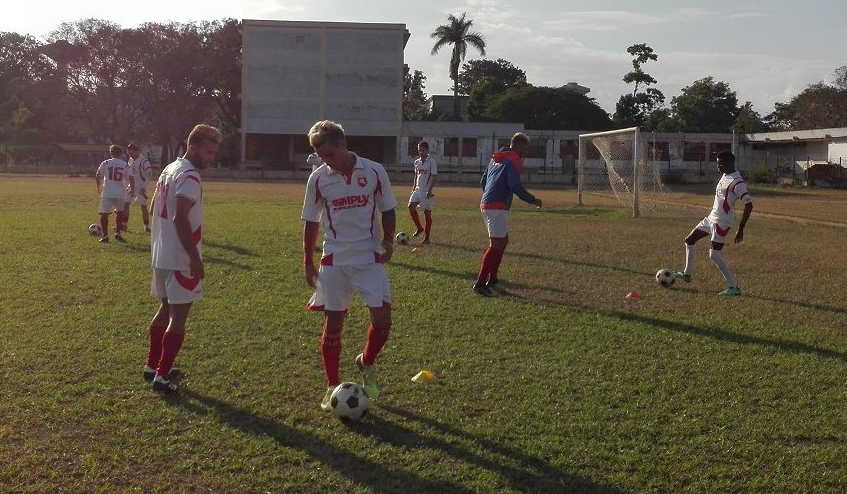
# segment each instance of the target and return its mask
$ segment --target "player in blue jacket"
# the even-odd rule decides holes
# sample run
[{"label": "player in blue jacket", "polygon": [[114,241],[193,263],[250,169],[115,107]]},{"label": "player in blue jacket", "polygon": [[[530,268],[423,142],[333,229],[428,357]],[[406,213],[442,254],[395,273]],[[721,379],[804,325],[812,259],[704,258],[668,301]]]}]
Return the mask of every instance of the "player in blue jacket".
[{"label": "player in blue jacket", "polygon": [[482,174],[481,183],[483,191],[480,207],[490,240],[490,245],[483,254],[479,275],[473,286],[474,291],[483,296],[494,296],[491,287],[497,284],[497,273],[508,242],[509,224],[509,212],[514,194],[526,202],[542,208],[542,201],[531,194],[521,185],[520,174],[523,168],[523,155],[529,144],[529,137],[522,133],[515,133],[511,139],[510,147],[502,149],[494,154],[491,161]]}]

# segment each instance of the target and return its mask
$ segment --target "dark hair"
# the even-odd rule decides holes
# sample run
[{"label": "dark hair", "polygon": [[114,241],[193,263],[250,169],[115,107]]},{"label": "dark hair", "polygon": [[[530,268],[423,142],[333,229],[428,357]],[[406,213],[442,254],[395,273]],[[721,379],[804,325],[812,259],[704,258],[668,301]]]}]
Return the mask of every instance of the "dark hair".
[{"label": "dark hair", "polygon": [[428,142],[424,141],[420,141],[418,144],[418,146],[422,146],[428,150],[429,149],[429,145]]},{"label": "dark hair", "polygon": [[123,151],[119,146],[115,145],[110,145],[109,149],[110,155],[115,156],[120,156],[123,152]]},{"label": "dark hair", "polygon": [[722,151],[717,154],[717,160],[723,163],[734,165],[735,163],[735,158],[734,154],[730,151]]},{"label": "dark hair", "polygon": [[138,146],[134,143],[129,143],[127,147],[128,150],[134,150],[138,149]]},{"label": "dark hair", "polygon": [[522,132],[518,132],[513,135],[511,139],[511,145],[519,144],[523,144],[528,145],[530,141],[528,136]]}]

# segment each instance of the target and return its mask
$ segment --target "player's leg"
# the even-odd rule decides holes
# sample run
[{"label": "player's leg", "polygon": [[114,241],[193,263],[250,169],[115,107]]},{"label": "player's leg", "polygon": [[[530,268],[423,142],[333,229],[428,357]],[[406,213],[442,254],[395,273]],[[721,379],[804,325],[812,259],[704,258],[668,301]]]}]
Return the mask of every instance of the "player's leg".
[{"label": "player's leg", "polygon": [[325,316],[320,350],[325,372],[327,388],[324,396],[321,402],[321,408],[325,410],[329,410],[331,393],[340,382],[340,369],[341,340],[344,320],[346,316],[347,311],[330,311],[328,310],[324,312]]},{"label": "player's leg", "polygon": [[504,239],[508,234],[506,211],[500,210],[483,210],[482,215],[485,222],[489,237],[489,246],[484,252],[482,256],[481,264],[477,279],[472,288],[478,294],[489,297],[495,295],[487,285],[497,257],[504,244]]},{"label": "player's leg", "polygon": [[138,201],[140,208],[143,221],[144,227],[146,233],[150,233],[149,220],[149,216],[146,192],[142,190],[138,197]]},{"label": "player's leg", "polygon": [[[415,225],[416,230],[413,234],[413,238],[419,236],[425,230],[421,224],[419,216],[417,209],[419,205],[419,202],[412,200],[408,206],[409,213],[412,220]],[[414,194],[413,197],[414,200]]]},{"label": "player's leg", "polygon": [[170,382],[170,372],[176,357],[184,341],[186,324],[192,302],[179,304],[169,303],[169,322],[162,339],[162,350],[153,384],[153,390],[169,393],[177,390],[176,385]]},{"label": "player's leg", "polygon": [[[709,258],[719,270],[725,281],[726,285],[726,289],[720,292],[719,295],[728,296],[737,296],[742,294],[738,286],[738,282],[725,261],[722,254],[724,243],[717,241],[712,241],[711,248],[709,252]],[[724,235],[720,235],[723,237],[727,232],[725,231]]]},{"label": "player's leg", "polygon": [[144,380],[151,381],[155,378],[156,368],[160,360],[162,352],[162,342],[170,320],[169,305],[166,298],[161,298],[161,304],[149,326],[148,331],[149,343],[147,359],[143,372]]},{"label": "player's leg", "polygon": [[101,210],[100,215],[100,223],[102,234],[101,238],[98,240],[101,242],[108,242],[108,235],[109,213],[103,213]]},{"label": "player's leg", "polygon": [[682,272],[674,272],[674,278],[684,280],[682,281],[690,282],[692,278],[695,260],[695,244],[703,238],[709,235],[709,231],[703,228],[703,222],[700,222],[689,234],[684,240],[685,256],[685,266]]},{"label": "player's leg", "polygon": [[498,274],[500,265],[509,242],[509,238],[508,235],[499,240],[495,253],[495,257],[493,261],[493,265],[486,284],[489,287],[495,287],[498,283]]},{"label": "player's leg", "polygon": [[379,396],[379,390],[377,382],[377,372],[375,364],[380,352],[388,339],[392,323],[391,316],[391,304],[390,285],[385,268],[383,264],[374,264],[356,268],[352,284],[369,308],[370,316],[370,323],[366,333],[366,341],[362,352],[356,357],[355,362],[363,377],[364,387],[370,398],[374,399]]},{"label": "player's leg", "polygon": [[432,226],[432,214],[431,209],[425,207],[424,211],[425,221],[425,234],[423,242],[425,244],[430,244],[430,238]]},{"label": "player's leg", "polygon": [[116,218],[116,224],[115,239],[121,242],[125,241],[121,235],[126,229],[126,223],[125,221],[129,203],[125,202],[118,206],[115,210]]},{"label": "player's leg", "polygon": [[125,204],[123,215],[122,231],[127,233],[128,229],[128,224],[130,220],[130,208],[133,201],[132,199]]}]

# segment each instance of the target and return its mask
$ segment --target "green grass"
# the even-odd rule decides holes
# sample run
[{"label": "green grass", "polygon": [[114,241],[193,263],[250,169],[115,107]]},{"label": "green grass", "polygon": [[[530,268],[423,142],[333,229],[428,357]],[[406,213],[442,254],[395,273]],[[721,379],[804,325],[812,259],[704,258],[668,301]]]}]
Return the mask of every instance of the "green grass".
[{"label": "green grass", "polygon": [[[4,316],[0,328],[0,418],[0,492],[611,492],[843,492],[847,483],[847,356],[843,229],[753,216],[743,245],[727,247],[725,257],[740,278],[746,296],[728,300],[716,298],[722,282],[701,248],[694,282],[665,291],[651,279],[658,267],[680,267],[682,239],[703,214],[695,208],[664,208],[659,216],[633,220],[609,201],[589,195],[587,207],[575,207],[573,191],[538,191],[546,210],[521,207],[514,211],[512,240],[501,271],[505,293],[490,301],[469,292],[485,241],[475,188],[442,188],[437,193],[433,246],[399,249],[390,267],[395,310],[393,334],[380,360],[383,393],[364,423],[347,427],[317,408],[324,386],[318,354],[321,317],[302,308],[310,293],[302,280],[299,214],[302,184],[206,183],[206,298],[193,308],[185,344],[176,364],[183,371],[181,396],[163,398],[149,390],[140,373],[146,351],[146,327],[157,306],[149,296],[149,252],[135,208],[128,244],[98,245],[85,231],[95,219],[96,201],[90,181],[4,177],[0,177],[0,291]],[[342,359],[343,378],[356,378],[353,359],[363,345],[366,311],[357,304],[348,317]],[[814,213],[827,196],[838,205],[844,195],[772,196],[757,212],[790,200]],[[441,377],[432,384],[413,384],[409,378],[425,367]],[[674,196],[708,206],[701,193]],[[623,300],[631,289],[644,295],[638,303]],[[410,230],[410,221],[400,208],[400,228]],[[409,187],[395,187],[402,202]]]}]

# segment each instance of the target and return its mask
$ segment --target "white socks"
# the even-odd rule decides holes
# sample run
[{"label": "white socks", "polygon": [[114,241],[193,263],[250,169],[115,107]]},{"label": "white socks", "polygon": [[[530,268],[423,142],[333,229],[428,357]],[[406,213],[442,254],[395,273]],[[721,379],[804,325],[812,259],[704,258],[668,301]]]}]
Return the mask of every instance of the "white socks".
[{"label": "white socks", "polygon": [[686,258],[685,267],[683,272],[688,275],[692,275],[695,259],[695,246],[685,243]]},{"label": "white socks", "polygon": [[710,249],[709,253],[709,257],[716,266],[717,266],[729,287],[738,287],[738,283],[723,258],[721,251]]}]

